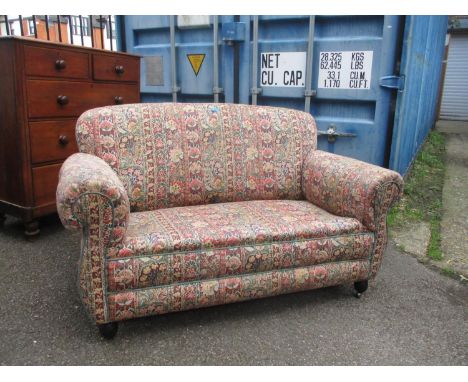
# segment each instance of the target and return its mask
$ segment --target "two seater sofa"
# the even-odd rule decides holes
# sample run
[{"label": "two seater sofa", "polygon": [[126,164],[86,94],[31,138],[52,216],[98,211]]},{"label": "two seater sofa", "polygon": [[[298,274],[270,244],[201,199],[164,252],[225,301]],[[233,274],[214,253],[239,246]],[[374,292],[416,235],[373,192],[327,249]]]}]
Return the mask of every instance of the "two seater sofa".
[{"label": "two seater sofa", "polygon": [[79,290],[84,306],[104,337],[111,338],[117,333],[117,321],[239,301],[353,282],[357,292],[362,293],[379,269],[386,244],[386,215],[389,208],[399,197],[402,189],[402,177],[393,171],[316,149],[317,136],[315,120],[307,113],[281,108],[226,104],[164,104],[137,104],[98,108],[85,112],[77,121],[76,136],[80,152],[68,158],[61,169],[56,198],[59,214],[65,228],[81,230],[82,240],[79,267]]}]

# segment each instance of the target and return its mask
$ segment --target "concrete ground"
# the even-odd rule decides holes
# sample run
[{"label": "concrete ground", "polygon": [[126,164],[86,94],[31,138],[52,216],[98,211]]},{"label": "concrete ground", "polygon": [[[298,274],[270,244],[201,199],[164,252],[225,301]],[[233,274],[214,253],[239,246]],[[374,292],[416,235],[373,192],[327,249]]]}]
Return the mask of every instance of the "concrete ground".
[{"label": "concrete ground", "polygon": [[399,249],[416,257],[420,261],[433,268],[464,282],[468,282],[468,121],[445,121],[439,120],[436,125],[436,130],[444,134],[446,139],[446,167],[442,197],[441,246],[443,258],[437,261],[431,259],[426,255],[431,235],[429,223],[425,221],[417,222],[411,222],[401,227],[393,228],[390,232],[390,236]]},{"label": "concrete ground", "polygon": [[438,121],[436,129],[446,135],[446,171],[442,198],[443,212],[441,224],[441,246],[444,257],[442,263],[454,271],[457,275],[461,275],[466,280],[468,280],[468,122],[456,121]]},{"label": "concrete ground", "polygon": [[55,215],[43,220],[41,236],[33,242],[24,241],[20,222],[7,217],[6,226],[0,229],[0,365],[468,365],[468,287],[429,269],[412,257],[400,253],[392,246],[388,247],[381,272],[360,301],[352,296],[352,285],[347,285],[240,303],[129,321],[121,324],[116,338],[112,342],[101,339],[96,329],[88,320],[78,298],[76,283],[79,236],[64,230]]}]

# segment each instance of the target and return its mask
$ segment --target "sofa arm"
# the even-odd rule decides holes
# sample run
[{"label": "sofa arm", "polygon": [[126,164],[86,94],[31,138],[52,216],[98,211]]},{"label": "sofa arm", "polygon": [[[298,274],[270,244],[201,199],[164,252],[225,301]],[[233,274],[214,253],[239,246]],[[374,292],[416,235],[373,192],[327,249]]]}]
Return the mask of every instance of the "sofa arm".
[{"label": "sofa arm", "polygon": [[403,188],[403,181],[401,176],[393,171],[357,160],[318,150],[314,150],[309,155],[304,164],[302,187],[303,193],[308,201],[336,215],[356,218],[370,230],[374,232],[384,228],[386,214],[391,205],[399,199]]},{"label": "sofa arm", "polygon": [[107,245],[121,241],[125,234],[130,212],[129,201],[126,190],[116,174],[105,161],[95,156],[82,153],[78,153],[69,157],[64,163],[60,171],[56,197],[58,213],[63,224],[67,229],[76,229],[83,228],[98,230],[100,239]]}]

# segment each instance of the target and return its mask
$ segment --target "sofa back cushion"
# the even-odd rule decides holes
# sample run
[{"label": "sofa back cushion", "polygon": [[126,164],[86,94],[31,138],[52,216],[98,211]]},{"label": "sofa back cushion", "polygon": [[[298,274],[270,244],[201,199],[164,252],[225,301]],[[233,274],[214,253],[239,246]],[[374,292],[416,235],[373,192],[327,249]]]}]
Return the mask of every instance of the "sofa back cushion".
[{"label": "sofa back cushion", "polygon": [[128,193],[132,211],[142,211],[168,207],[247,200],[282,199],[301,199],[301,179],[303,162],[309,151],[316,148],[316,124],[308,113],[282,108],[227,104],[142,103],[98,108],[87,111],[78,119],[76,132],[79,151],[98,156],[108,163],[122,181]]}]

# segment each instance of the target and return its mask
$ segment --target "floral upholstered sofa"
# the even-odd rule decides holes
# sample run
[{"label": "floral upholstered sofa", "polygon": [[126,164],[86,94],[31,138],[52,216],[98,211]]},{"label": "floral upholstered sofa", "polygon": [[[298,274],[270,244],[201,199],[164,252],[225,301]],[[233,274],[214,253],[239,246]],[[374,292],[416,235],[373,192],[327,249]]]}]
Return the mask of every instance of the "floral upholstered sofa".
[{"label": "floral upholstered sofa", "polygon": [[303,112],[281,108],[226,104],[201,104],[163,103],[126,105],[98,108],[85,112],[77,121],[76,134],[80,152],[68,158],[61,169],[57,195],[58,211],[65,228],[81,230],[82,237],[79,270],[79,290],[86,309],[104,337],[111,338],[116,334],[118,321],[139,317],[240,301],[353,282],[358,293],[362,293],[379,269],[386,244],[386,215],[389,208],[399,197],[402,189],[402,178],[395,172],[359,161],[317,150],[316,124],[311,116]]}]

